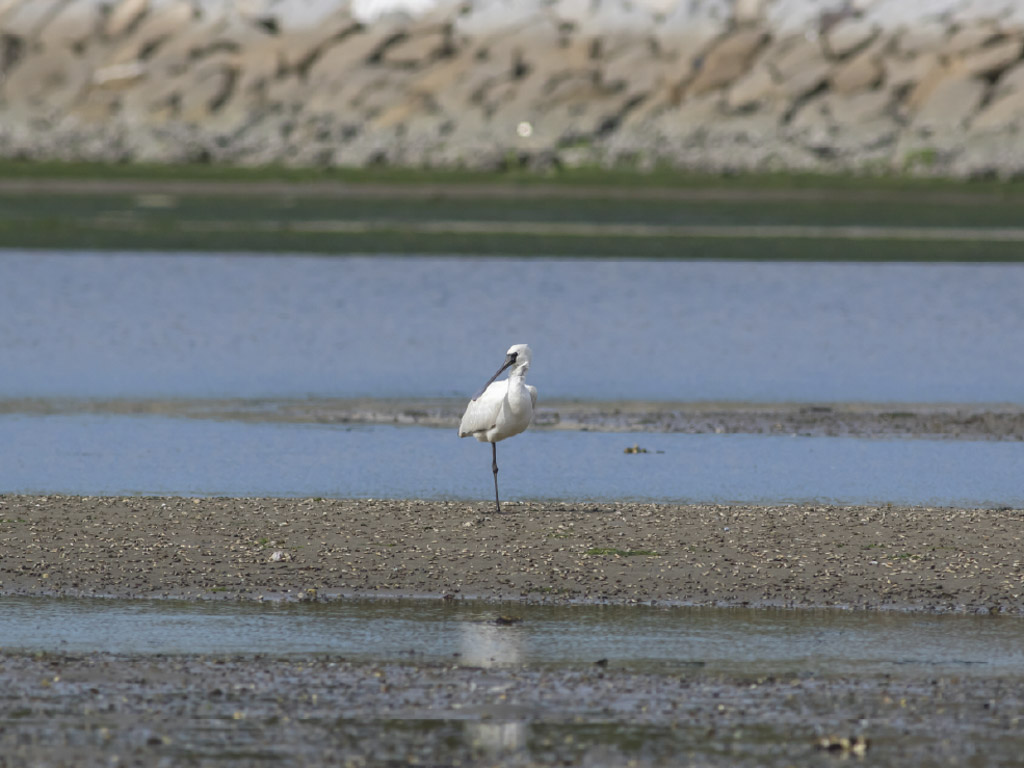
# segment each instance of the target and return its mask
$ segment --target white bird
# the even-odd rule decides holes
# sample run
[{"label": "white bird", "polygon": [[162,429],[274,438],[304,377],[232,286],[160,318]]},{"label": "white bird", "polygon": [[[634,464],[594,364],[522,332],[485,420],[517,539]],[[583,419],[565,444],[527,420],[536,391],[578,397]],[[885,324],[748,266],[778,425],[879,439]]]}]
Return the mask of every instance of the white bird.
[{"label": "white bird", "polygon": [[[496,442],[523,432],[530,424],[537,398],[537,388],[525,383],[525,376],[530,366],[531,352],[527,344],[516,344],[509,348],[504,363],[469,403],[460,423],[459,437],[474,436],[478,441],[492,443],[492,469],[494,477],[496,508],[500,514],[497,477]],[[511,370],[506,380],[495,381],[500,374],[511,366]]]}]

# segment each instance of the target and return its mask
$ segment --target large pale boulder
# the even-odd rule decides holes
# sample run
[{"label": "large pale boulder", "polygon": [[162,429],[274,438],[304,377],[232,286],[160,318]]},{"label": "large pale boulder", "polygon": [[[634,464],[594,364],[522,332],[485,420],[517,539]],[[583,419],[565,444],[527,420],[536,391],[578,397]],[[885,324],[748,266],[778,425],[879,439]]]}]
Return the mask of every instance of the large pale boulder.
[{"label": "large pale boulder", "polygon": [[183,122],[201,124],[225,105],[233,94],[238,75],[238,60],[232,53],[209,57],[188,72],[180,97],[179,116]]},{"label": "large pale boulder", "polygon": [[900,31],[896,37],[896,47],[899,52],[908,56],[916,56],[927,53],[937,53],[944,48],[949,35],[947,24],[939,20],[931,19],[916,23]]},{"label": "large pale boulder", "polygon": [[656,99],[644,107],[633,111],[624,119],[623,125],[628,128],[645,125],[650,134],[672,144],[685,143],[706,132],[722,116],[720,94],[709,93],[691,97],[681,104],[674,104],[669,99]]},{"label": "large pale boulder", "polygon": [[830,75],[829,80],[831,88],[838,93],[847,94],[872,88],[880,84],[884,78],[885,70],[883,62],[885,43],[881,41],[867,47],[857,54],[837,66]]},{"label": "large pale boulder", "polygon": [[452,56],[434,62],[420,71],[410,75],[408,83],[409,92],[417,96],[428,98],[439,104],[447,101],[448,95],[459,89],[462,82],[475,73],[476,62],[470,51],[464,50]]},{"label": "large pale boulder", "polygon": [[844,58],[853,54],[870,44],[880,32],[878,26],[872,22],[859,19],[848,18],[841,21],[830,28],[824,36],[823,41],[824,47],[829,55],[839,58]]},{"label": "large pale boulder", "polygon": [[959,129],[964,127],[979,108],[986,91],[986,84],[977,78],[953,76],[942,79],[921,103],[913,118],[912,125],[914,129],[942,130]]},{"label": "large pale boulder", "polygon": [[[586,85],[580,84],[581,88],[576,98],[563,96],[558,102],[547,101],[542,108],[536,108],[530,121],[533,131],[525,138],[533,143],[533,149],[542,152],[555,147],[575,147],[578,151],[574,153],[577,158],[591,149],[598,138],[608,132],[611,126],[618,126],[629,108],[630,100],[621,94],[597,93],[592,97],[582,97]],[[515,115],[502,110],[495,114],[493,121],[504,128],[508,135],[520,135],[521,120],[517,120]]]},{"label": "large pale boulder", "polygon": [[968,52],[956,58],[954,65],[957,71],[966,76],[977,76],[992,78],[1008,68],[1019,60],[1024,49],[1024,39],[1018,35],[1001,40],[995,43]]},{"label": "large pale boulder", "polygon": [[8,13],[4,15],[0,29],[4,34],[18,37],[27,43],[35,42],[46,27],[63,10],[63,6],[66,0],[31,0],[31,2],[25,2],[11,6]]},{"label": "large pale boulder", "polygon": [[648,93],[657,89],[662,85],[675,79],[678,73],[676,61],[658,55],[647,40],[637,40],[630,48],[620,50],[616,56],[602,56],[598,64],[600,80],[605,86],[619,88],[630,93]]},{"label": "large pale boulder", "polygon": [[909,92],[905,104],[906,108],[912,112],[918,111],[931,97],[936,88],[945,81],[951,79],[959,79],[956,73],[945,59],[936,58],[932,67],[920,78]]},{"label": "large pale boulder", "polygon": [[472,101],[468,111],[487,121],[491,125],[495,136],[507,140],[516,135],[518,126],[527,122],[531,127],[530,136],[526,137],[533,143],[554,139],[543,124],[548,115],[538,112],[536,106],[539,91],[535,85],[516,81],[502,81],[489,90],[478,100]]},{"label": "large pale boulder", "polygon": [[[835,93],[824,95],[823,102],[829,113],[839,126],[853,126],[869,124],[884,118],[891,118],[891,101],[890,94],[884,91],[876,90],[847,95]],[[891,126],[896,127],[895,121],[891,120]]]},{"label": "large pale boulder", "polygon": [[429,99],[422,97],[407,97],[396,101],[384,108],[369,121],[370,129],[389,128],[397,126],[407,126],[413,124],[420,119],[437,114],[437,109]]},{"label": "large pale boulder", "polygon": [[834,66],[826,57],[819,42],[802,35],[798,35],[779,40],[770,47],[756,65],[767,67],[781,90],[791,99],[799,99],[818,88],[826,81]]},{"label": "large pale boulder", "polygon": [[176,35],[190,33],[194,15],[193,6],[186,0],[177,0],[163,6],[141,19],[122,35],[119,43],[112,48],[113,52],[106,63],[110,65],[146,59],[154,59],[161,46]]},{"label": "large pale boulder", "polygon": [[[648,35],[655,23],[651,12],[644,4],[618,0],[610,0],[596,5],[589,2],[581,3],[583,12],[575,14],[573,34],[589,38],[605,38],[612,37],[633,38]],[[561,18],[560,9],[567,4],[564,0],[554,6],[552,10],[556,16]]]},{"label": "large pale boulder", "polygon": [[[103,18],[100,6],[94,3],[70,2],[60,8],[55,13],[38,33],[38,40],[45,50],[68,49],[74,47],[86,47],[94,38]],[[0,20],[0,29],[5,28],[4,24]]]},{"label": "large pale boulder", "polygon": [[842,157],[855,158],[867,151],[873,160],[895,143],[901,127],[891,113],[889,94],[883,91],[868,91],[850,95],[845,95],[832,92],[822,94],[802,105],[791,118],[786,134],[802,145],[824,157]]},{"label": "large pale boulder", "polygon": [[831,146],[836,130],[835,123],[828,108],[828,103],[822,95],[802,103],[791,116],[785,129],[786,136],[790,139],[811,150],[817,152],[827,151]]},{"label": "large pale boulder", "polygon": [[[166,73],[173,76],[190,66],[197,54],[230,47],[236,49],[240,46],[222,37],[227,29],[223,21],[206,14],[201,14],[182,27],[175,30],[172,13],[167,19],[168,27],[161,34],[159,17],[153,19],[151,29],[159,34],[155,36],[131,35],[120,43],[111,44],[108,62],[136,60],[144,53],[146,68],[154,77],[163,77]],[[158,44],[147,48],[148,43]]]},{"label": "large pale boulder", "polygon": [[723,87],[733,82],[748,71],[751,63],[768,39],[768,35],[761,29],[740,29],[720,40],[709,50],[688,88],[688,94],[700,95]]},{"label": "large pale boulder", "polygon": [[763,20],[767,5],[766,0],[736,0],[733,9],[733,19],[736,24],[741,25],[755,24]]},{"label": "large pale boulder", "polygon": [[113,93],[123,91],[137,87],[145,79],[146,73],[145,65],[136,59],[126,62],[119,62],[96,67],[92,72],[91,83],[94,90],[101,90]]},{"label": "large pale boulder", "polygon": [[451,36],[447,29],[415,29],[378,49],[374,54],[381,65],[412,69],[422,68],[434,61],[447,55],[451,55],[455,50]]},{"label": "large pale boulder", "polygon": [[1010,129],[1015,130],[1024,129],[1024,89],[1006,94],[994,100],[985,106],[974,118],[971,123],[972,129],[989,131]]},{"label": "large pale boulder", "polygon": [[523,25],[507,29],[503,33],[472,41],[470,46],[483,67],[495,64],[507,69],[517,78],[539,73],[545,74],[565,69],[573,69],[593,65],[590,58],[591,46],[588,41],[573,35],[566,37],[551,18],[538,18]]},{"label": "large pale boulder", "polygon": [[29,0],[0,0],[0,23],[4,22],[4,20],[16,11],[18,7],[26,3]]},{"label": "large pale boulder", "polygon": [[545,13],[538,3],[525,1],[510,3],[500,0],[489,2],[473,2],[460,13],[452,14],[453,33],[475,40],[479,40],[500,35],[511,30],[524,28],[539,22],[553,24],[553,17]]},{"label": "large pale boulder", "polygon": [[566,72],[556,77],[551,78],[535,96],[534,101],[538,108],[545,109],[558,104],[573,103],[581,105],[580,110],[586,110],[591,102],[605,95],[605,91],[599,83],[596,73],[588,72]]},{"label": "large pale boulder", "polygon": [[408,87],[411,93],[431,98],[443,111],[458,118],[469,111],[493,109],[494,104],[509,97],[507,89],[513,94],[527,84],[525,80],[512,77],[513,62],[496,59],[478,62],[470,52],[465,52],[461,56],[438,63],[424,71],[421,80],[415,77],[410,80]]},{"label": "large pale boulder", "polygon": [[254,110],[279,115],[291,116],[303,111],[310,113],[319,113],[331,111],[336,109],[340,111],[343,103],[336,87],[323,87],[313,88],[297,74],[284,72],[275,77],[266,79],[255,92],[249,92]]},{"label": "large pale boulder", "polygon": [[178,118],[181,94],[187,86],[188,80],[180,75],[176,77],[160,77],[147,81],[145,87],[130,88],[123,91],[120,102],[122,112],[135,128],[143,132],[148,132],[147,125],[151,123],[161,123]]},{"label": "large pale boulder", "polygon": [[280,78],[287,78],[295,76],[295,72],[284,65],[281,41],[277,38],[267,38],[260,42],[247,46],[233,56],[233,64],[237,71],[237,80],[234,87],[235,99],[245,99],[254,110],[269,107],[265,97],[267,90],[272,82]]},{"label": "large pale boulder", "polygon": [[0,83],[0,90],[7,109],[15,108],[41,114],[56,116],[69,109],[90,84],[91,72],[69,49],[58,48],[50,52],[29,56],[5,78]]},{"label": "large pale boulder", "polygon": [[725,98],[725,104],[731,111],[748,111],[782,99],[786,97],[786,91],[776,82],[767,66],[753,68],[730,87]]},{"label": "large pale boulder", "polygon": [[323,49],[307,69],[306,77],[312,89],[324,86],[331,87],[336,83],[349,77],[360,70],[372,70],[376,68],[372,63],[374,55],[388,40],[402,33],[402,27],[397,25],[375,24],[346,36]]},{"label": "large pale boulder", "polygon": [[[680,101],[677,97],[677,89],[675,85],[663,84],[644,96],[620,121],[620,127],[616,135],[627,136],[654,136],[653,126],[665,112],[677,113]],[[692,99],[689,104],[691,108],[701,99]],[[711,101],[718,105],[719,99],[712,97]],[[626,151],[621,146],[619,151]]]},{"label": "large pale boulder", "polygon": [[660,51],[667,54],[675,55],[686,61],[691,61],[706,54],[711,47],[728,33],[729,25],[727,19],[702,16],[696,18],[685,12],[685,4],[677,2],[672,13],[654,26],[653,37]]},{"label": "large pale boulder", "polygon": [[998,26],[992,23],[978,23],[963,27],[955,31],[945,42],[941,51],[948,56],[956,56],[965,54],[976,50],[999,38],[1000,32]]},{"label": "large pale boulder", "polygon": [[120,89],[108,88],[93,84],[82,92],[82,94],[68,111],[65,120],[86,125],[92,124],[100,128],[116,126],[118,115],[121,109],[123,93]]},{"label": "large pale boulder", "polygon": [[1012,93],[1020,91],[1024,91],[1024,62],[1021,62],[1007,70],[999,77],[994,86],[994,90],[992,94],[993,99]]},{"label": "large pale boulder", "polygon": [[[550,75],[525,64],[518,50],[497,52],[488,49],[486,57],[480,60],[474,52],[465,52],[462,64],[457,71],[451,72],[451,86],[437,91],[434,100],[450,114],[459,117],[468,110],[478,110],[485,114],[491,114],[499,108],[526,109],[526,105],[549,79]],[[428,69],[423,77],[430,77]]]},{"label": "large pale boulder", "polygon": [[527,69],[532,73],[538,73],[547,76],[565,71],[596,71],[602,60],[602,53],[599,40],[589,37],[573,34],[566,38],[548,39],[538,38],[536,42],[527,43],[520,35],[521,43],[517,51]]},{"label": "large pale boulder", "polygon": [[887,88],[901,91],[913,88],[933,72],[941,71],[938,55],[934,53],[928,53],[910,57],[904,57],[896,55],[890,55],[883,58],[884,80]]},{"label": "large pale boulder", "polygon": [[388,71],[375,70],[357,78],[338,94],[340,98],[335,114],[345,117],[357,117],[365,121],[373,120],[396,104],[407,99],[407,92],[404,86],[404,79]]},{"label": "large pale boulder", "polygon": [[330,49],[343,45],[353,37],[363,31],[364,27],[347,12],[340,11],[325,17],[317,26],[301,28],[281,33],[266,40],[275,43],[282,68],[297,71],[301,73],[308,71],[317,59]]},{"label": "large pale boulder", "polygon": [[103,32],[109,37],[118,37],[133,28],[149,10],[149,0],[119,0],[113,8],[107,19]]},{"label": "large pale boulder", "polygon": [[[659,53],[659,49],[653,37],[649,32],[645,33],[637,30],[624,30],[620,31],[606,31],[591,37],[593,57],[600,61],[605,62],[621,57],[638,48],[646,50],[651,54]],[[668,58],[675,58],[673,54]]]}]

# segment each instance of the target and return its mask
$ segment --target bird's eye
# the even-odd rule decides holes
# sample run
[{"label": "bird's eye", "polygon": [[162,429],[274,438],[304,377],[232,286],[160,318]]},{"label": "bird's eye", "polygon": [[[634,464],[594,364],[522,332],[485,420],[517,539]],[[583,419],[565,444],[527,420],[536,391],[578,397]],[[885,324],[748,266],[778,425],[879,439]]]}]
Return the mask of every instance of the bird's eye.
[{"label": "bird's eye", "polygon": [[509,357],[512,362],[515,362],[517,358],[518,354],[517,352],[509,353]]}]

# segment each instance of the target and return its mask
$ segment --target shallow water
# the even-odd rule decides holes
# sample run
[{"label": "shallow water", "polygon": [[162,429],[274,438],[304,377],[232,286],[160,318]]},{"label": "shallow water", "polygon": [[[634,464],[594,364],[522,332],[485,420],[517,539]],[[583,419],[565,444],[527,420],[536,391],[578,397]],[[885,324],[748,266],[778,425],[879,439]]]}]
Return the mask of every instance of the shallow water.
[{"label": "shallow water", "polygon": [[531,378],[544,398],[781,401],[1021,402],[1024,377],[1024,269],[1019,265],[669,262],[409,257],[321,257],[0,251],[0,397],[250,397],[273,396],[403,397],[468,396],[482,385],[511,343],[530,342],[535,353]]},{"label": "shallow water", "polygon": [[[418,427],[351,426],[219,421],[151,416],[62,414],[0,416],[0,493],[63,493],[87,495],[284,496],[489,500],[493,493],[489,445],[456,437],[453,430]],[[532,499],[774,503],[807,501],[952,506],[1024,506],[1020,469],[1024,462],[1024,444],[1019,442],[830,438],[748,435],[629,433],[531,430],[499,445],[499,481],[505,501]],[[638,443],[648,453],[626,454],[624,449]]]},{"label": "shallow water", "polygon": [[[348,601],[302,604],[106,600],[8,597],[0,602],[0,648],[27,651],[202,654],[337,655],[353,660],[455,662],[472,666],[536,664],[590,664],[604,659],[610,666],[662,671],[691,667],[748,674],[853,675],[931,671],[936,673],[1024,676],[1024,620],[1003,617],[931,616],[890,613],[689,608],[491,605],[428,600]],[[494,620],[504,614],[519,622],[500,626]]]}]

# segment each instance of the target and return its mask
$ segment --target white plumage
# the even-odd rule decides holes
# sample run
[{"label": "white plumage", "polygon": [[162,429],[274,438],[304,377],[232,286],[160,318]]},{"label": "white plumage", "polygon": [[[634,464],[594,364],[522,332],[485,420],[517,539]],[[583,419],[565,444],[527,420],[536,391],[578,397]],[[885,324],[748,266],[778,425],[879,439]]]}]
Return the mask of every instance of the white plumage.
[{"label": "white plumage", "polygon": [[[531,363],[531,352],[527,344],[516,344],[509,348],[504,363],[489,381],[481,392],[470,401],[462,418],[459,429],[459,437],[472,436],[482,442],[490,442],[492,446],[492,469],[494,476],[496,507],[500,513],[500,502],[498,496],[496,449],[496,442],[523,432],[531,422],[537,397],[537,389],[525,383],[525,376]],[[512,368],[506,380],[496,381],[497,377],[507,368]]]}]

